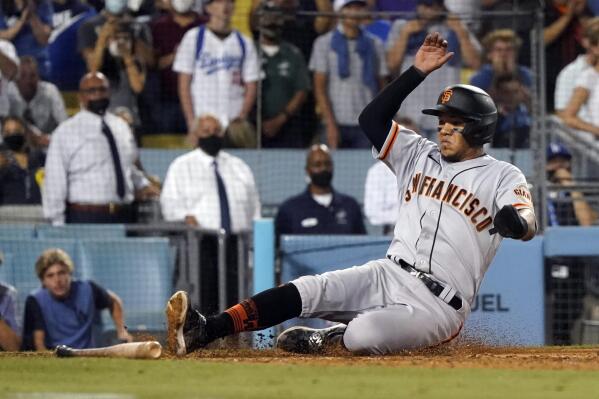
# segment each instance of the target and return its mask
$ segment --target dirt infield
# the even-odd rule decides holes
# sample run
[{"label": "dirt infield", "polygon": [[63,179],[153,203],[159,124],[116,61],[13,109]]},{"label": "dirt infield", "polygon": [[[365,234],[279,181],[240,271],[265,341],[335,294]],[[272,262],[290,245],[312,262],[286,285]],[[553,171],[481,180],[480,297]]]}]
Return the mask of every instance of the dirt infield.
[{"label": "dirt infield", "polygon": [[[275,349],[219,349],[199,350],[180,359],[186,361],[219,362],[284,364],[312,364],[322,366],[330,365],[353,366],[411,367],[434,368],[460,368],[534,370],[580,370],[599,371],[599,347],[540,347],[532,348],[494,347],[476,344],[457,343],[440,347],[408,352],[391,356],[355,356],[341,349],[332,350],[322,355],[303,355],[291,354]],[[52,352],[40,353],[26,352],[16,353],[0,353],[0,357],[54,357]],[[164,351],[161,359],[179,359],[168,351]]]},{"label": "dirt infield", "polygon": [[[203,350],[187,355],[185,359],[193,359],[205,361],[229,361],[249,363],[296,364],[341,365],[351,365],[362,366],[375,365],[389,367],[464,368],[518,369],[533,370],[599,370],[599,347],[550,347],[528,348],[501,348],[469,344],[455,344],[437,348],[408,352],[392,356],[356,356],[340,349],[319,356],[311,355],[297,355],[271,349],[265,350],[238,349],[232,350],[223,349]],[[173,355],[166,353],[163,357],[173,359]]]}]

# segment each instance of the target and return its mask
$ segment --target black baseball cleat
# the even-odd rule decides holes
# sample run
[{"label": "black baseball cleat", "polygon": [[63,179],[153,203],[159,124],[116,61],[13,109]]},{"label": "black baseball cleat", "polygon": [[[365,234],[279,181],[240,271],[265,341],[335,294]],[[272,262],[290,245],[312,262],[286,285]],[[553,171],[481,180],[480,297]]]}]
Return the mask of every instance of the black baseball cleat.
[{"label": "black baseball cleat", "polygon": [[284,331],[278,336],[276,346],[280,349],[290,352],[305,354],[315,354],[322,353],[328,347],[341,341],[347,326],[343,324],[338,324],[331,327],[322,329],[316,329],[298,326],[290,328]]},{"label": "black baseball cleat", "polygon": [[206,327],[206,318],[196,310],[192,309],[187,293],[184,291],[179,291],[172,295],[167,304],[166,309],[166,314],[168,327],[167,332],[167,342],[170,349],[175,352],[177,356],[182,356],[195,350],[203,347],[210,342],[207,338]]}]

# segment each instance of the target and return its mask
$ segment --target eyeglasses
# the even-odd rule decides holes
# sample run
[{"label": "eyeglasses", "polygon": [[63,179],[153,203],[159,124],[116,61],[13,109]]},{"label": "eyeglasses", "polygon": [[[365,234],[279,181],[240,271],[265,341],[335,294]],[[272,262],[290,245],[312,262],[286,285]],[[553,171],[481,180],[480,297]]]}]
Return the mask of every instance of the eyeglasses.
[{"label": "eyeglasses", "polygon": [[84,89],[81,89],[81,92],[87,94],[103,94],[107,92],[109,88],[102,86],[99,87],[92,87]]}]

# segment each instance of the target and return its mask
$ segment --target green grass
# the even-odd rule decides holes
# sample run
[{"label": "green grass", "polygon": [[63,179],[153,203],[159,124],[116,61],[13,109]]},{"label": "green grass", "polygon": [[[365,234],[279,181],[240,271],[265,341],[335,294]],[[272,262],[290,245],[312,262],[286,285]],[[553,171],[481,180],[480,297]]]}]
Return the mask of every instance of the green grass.
[{"label": "green grass", "polygon": [[184,360],[139,361],[112,359],[58,359],[46,357],[1,357],[0,362],[0,398],[42,398],[42,395],[25,395],[16,393],[37,392],[68,393],[111,393],[126,394],[139,398],[157,398],[172,399],[201,398],[213,399],[228,398],[328,398],[441,398],[445,399],[454,398],[599,398],[599,372],[566,370],[566,371],[428,368],[351,365],[315,365],[306,360],[306,364],[264,363],[242,363],[231,360],[218,361]]}]

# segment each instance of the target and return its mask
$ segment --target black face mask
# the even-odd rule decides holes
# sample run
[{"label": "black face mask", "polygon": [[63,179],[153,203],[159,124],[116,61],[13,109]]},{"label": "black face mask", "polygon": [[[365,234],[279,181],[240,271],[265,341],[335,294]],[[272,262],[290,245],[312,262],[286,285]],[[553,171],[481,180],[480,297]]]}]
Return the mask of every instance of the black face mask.
[{"label": "black face mask", "polygon": [[198,147],[211,156],[216,156],[221,149],[223,145],[223,137],[215,135],[198,139]]},{"label": "black face mask", "polygon": [[332,171],[325,170],[318,173],[311,174],[310,177],[311,183],[317,186],[322,188],[326,188],[330,187],[332,179],[333,173],[332,175]]},{"label": "black face mask", "polygon": [[10,150],[14,151],[18,151],[22,149],[25,143],[25,138],[24,134],[20,133],[16,134],[14,134],[4,137],[3,140],[6,145]]},{"label": "black face mask", "polygon": [[265,26],[260,27],[260,31],[264,36],[272,41],[277,42],[279,42],[282,34],[282,26],[281,26],[277,24],[273,25]]},{"label": "black face mask", "polygon": [[109,98],[99,98],[101,99],[90,100],[87,105],[87,109],[91,112],[95,113],[100,116],[104,115],[108,107],[110,102]]}]

